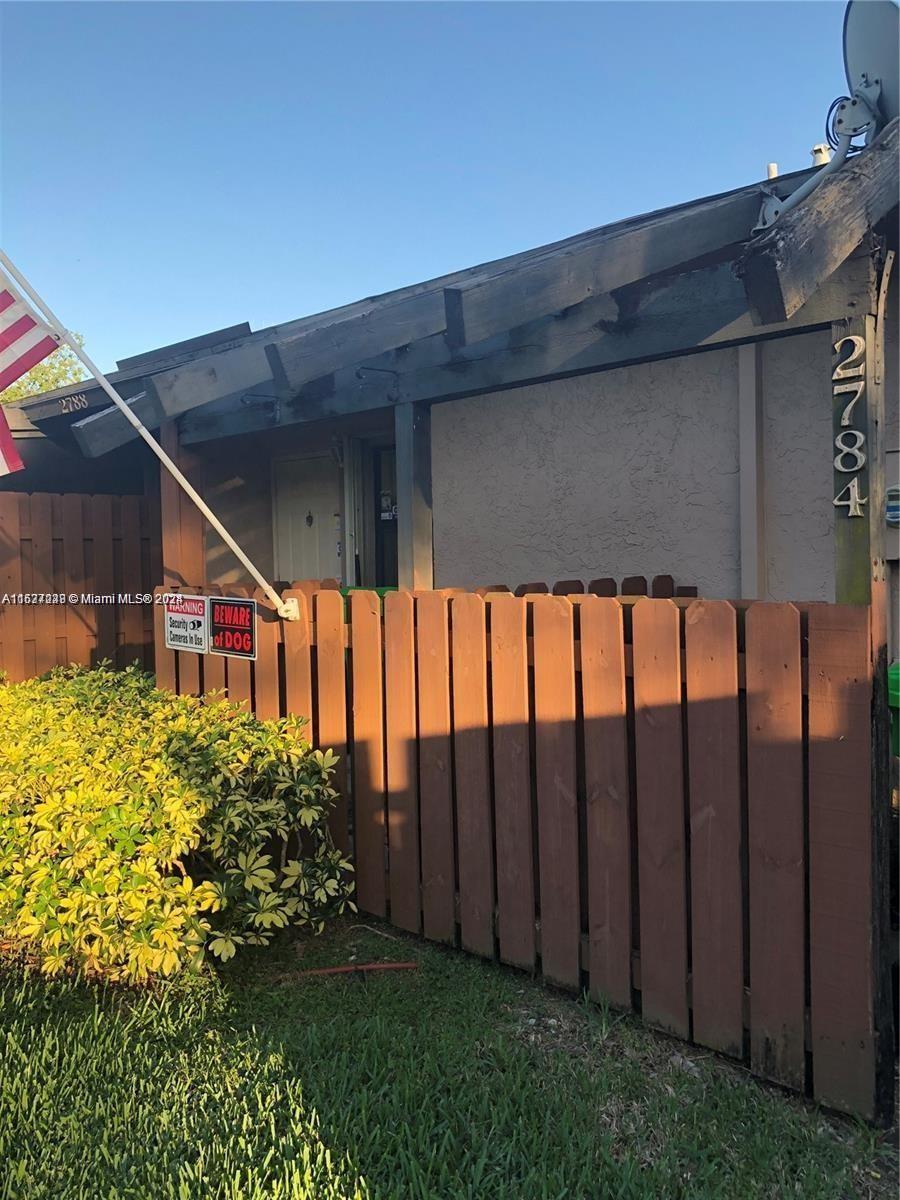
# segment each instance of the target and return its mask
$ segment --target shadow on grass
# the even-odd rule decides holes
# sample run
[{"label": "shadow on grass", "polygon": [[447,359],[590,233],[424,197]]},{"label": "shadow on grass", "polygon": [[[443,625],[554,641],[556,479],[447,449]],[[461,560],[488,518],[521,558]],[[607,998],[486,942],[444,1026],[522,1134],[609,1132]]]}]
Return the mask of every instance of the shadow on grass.
[{"label": "shadow on grass", "polygon": [[[349,922],[318,940],[282,941],[275,948],[243,957],[215,978],[188,980],[148,993],[127,993],[13,975],[0,978],[0,1161],[5,1162],[2,1200],[208,1200],[412,1200],[718,1197],[879,1195],[873,1136],[848,1122],[827,1120],[801,1103],[761,1087],[711,1056],[684,1058],[681,1045],[646,1032],[638,1023],[554,994],[512,971],[407,938],[392,940]],[[300,976],[303,969],[352,961],[417,958],[418,971],[334,978]]]}]

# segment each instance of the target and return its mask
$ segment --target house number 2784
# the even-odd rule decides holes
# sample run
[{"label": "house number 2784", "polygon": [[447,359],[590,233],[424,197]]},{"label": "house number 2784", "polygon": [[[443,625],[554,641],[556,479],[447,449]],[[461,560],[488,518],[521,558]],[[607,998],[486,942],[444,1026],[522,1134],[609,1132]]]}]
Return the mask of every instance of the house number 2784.
[{"label": "house number 2784", "polygon": [[869,499],[861,496],[859,475],[866,463],[866,437],[863,431],[854,427],[854,409],[865,393],[865,338],[852,335],[840,339],[833,347],[834,353],[839,356],[845,346],[850,346],[850,354],[834,368],[832,377],[834,400],[846,396],[847,400],[840,417],[840,428],[833,442],[837,452],[834,459],[834,471],[853,476],[835,497],[833,502],[836,507],[847,507],[847,517],[864,517],[863,507]]}]

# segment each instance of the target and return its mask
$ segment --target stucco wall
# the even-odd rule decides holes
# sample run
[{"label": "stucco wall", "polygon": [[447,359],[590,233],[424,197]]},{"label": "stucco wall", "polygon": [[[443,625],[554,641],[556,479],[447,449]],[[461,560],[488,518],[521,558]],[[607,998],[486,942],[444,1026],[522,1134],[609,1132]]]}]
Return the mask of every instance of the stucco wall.
[{"label": "stucco wall", "polygon": [[[438,405],[432,411],[435,575],[437,587],[607,576],[671,573],[680,584],[696,584],[703,596],[728,598],[740,596],[738,397],[737,349],[730,348]],[[774,599],[834,599],[828,332],[767,342],[761,357],[766,393],[765,412],[769,594]]]},{"label": "stucco wall", "polygon": [[835,600],[832,420],[831,403],[831,348],[828,330],[764,342],[762,352],[764,412],[764,445],[768,595],[772,600]]},{"label": "stucco wall", "polygon": [[435,575],[437,586],[471,586],[566,578],[671,573],[679,583],[696,583],[706,596],[735,596],[739,590],[737,350],[725,349],[691,357],[646,364],[439,405],[432,410]]}]

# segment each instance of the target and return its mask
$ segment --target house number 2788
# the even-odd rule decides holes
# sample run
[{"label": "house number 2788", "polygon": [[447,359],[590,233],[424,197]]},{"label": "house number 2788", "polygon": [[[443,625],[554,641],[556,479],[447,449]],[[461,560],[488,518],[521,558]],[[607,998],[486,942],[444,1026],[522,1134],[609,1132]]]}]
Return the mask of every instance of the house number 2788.
[{"label": "house number 2788", "polygon": [[835,354],[840,356],[845,346],[850,346],[850,354],[834,368],[832,377],[834,399],[845,396],[849,397],[840,416],[840,428],[833,442],[837,452],[834,459],[834,471],[853,476],[835,497],[833,502],[836,507],[847,507],[847,517],[863,517],[863,506],[869,499],[861,496],[859,475],[866,463],[866,437],[864,431],[853,427],[855,406],[865,393],[865,338],[852,335],[840,339],[833,348]]}]

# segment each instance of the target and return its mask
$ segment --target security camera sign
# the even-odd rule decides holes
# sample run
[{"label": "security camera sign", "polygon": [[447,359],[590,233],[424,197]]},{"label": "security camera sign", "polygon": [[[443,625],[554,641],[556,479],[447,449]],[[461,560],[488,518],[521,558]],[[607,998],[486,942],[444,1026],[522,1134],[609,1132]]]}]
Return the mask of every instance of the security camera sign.
[{"label": "security camera sign", "polygon": [[204,654],[208,652],[208,627],[207,602],[205,597],[172,594],[164,597],[164,616],[165,646],[169,649]]}]

